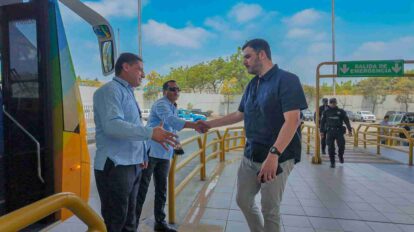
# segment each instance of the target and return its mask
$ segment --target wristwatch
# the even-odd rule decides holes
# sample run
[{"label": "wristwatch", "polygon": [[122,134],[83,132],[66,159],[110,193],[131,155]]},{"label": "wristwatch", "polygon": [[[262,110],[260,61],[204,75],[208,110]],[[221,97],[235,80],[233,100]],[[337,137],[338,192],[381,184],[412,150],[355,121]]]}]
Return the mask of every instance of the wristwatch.
[{"label": "wristwatch", "polygon": [[280,151],[274,146],[272,146],[269,151],[269,153],[271,153],[278,156],[279,157],[282,155]]}]

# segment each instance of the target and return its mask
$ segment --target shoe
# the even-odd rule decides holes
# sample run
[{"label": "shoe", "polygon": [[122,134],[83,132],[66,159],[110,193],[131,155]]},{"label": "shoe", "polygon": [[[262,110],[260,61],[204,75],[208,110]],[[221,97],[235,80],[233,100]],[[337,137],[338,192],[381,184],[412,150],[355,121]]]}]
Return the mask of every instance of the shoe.
[{"label": "shoe", "polygon": [[157,221],[154,225],[154,231],[159,232],[177,232],[177,230],[171,227],[169,227],[169,225],[165,222],[157,223]]},{"label": "shoe", "polygon": [[324,151],[321,152],[323,153],[321,154],[326,155],[326,152]]},{"label": "shoe", "polygon": [[339,157],[339,160],[342,165],[344,162],[344,158],[343,157]]},{"label": "shoe", "polygon": [[330,167],[333,168],[335,168],[335,163],[331,163]]}]

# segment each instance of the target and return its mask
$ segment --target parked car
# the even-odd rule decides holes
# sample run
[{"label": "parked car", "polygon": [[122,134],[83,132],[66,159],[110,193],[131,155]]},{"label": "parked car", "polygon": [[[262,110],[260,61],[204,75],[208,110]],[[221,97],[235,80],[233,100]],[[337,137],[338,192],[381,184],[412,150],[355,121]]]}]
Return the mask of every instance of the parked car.
[{"label": "parked car", "polygon": [[201,120],[206,121],[207,119],[207,117],[203,115],[199,114],[195,114],[191,112],[188,110],[183,109],[179,109],[178,112],[178,116],[182,119],[186,121],[197,122],[195,121]]},{"label": "parked car", "polygon": [[141,113],[142,119],[145,119],[143,120],[147,121],[150,113],[150,109],[142,109]]},{"label": "parked car", "polygon": [[313,113],[309,110],[303,110],[302,112],[303,118],[302,116],[302,120],[307,121],[313,121]]},{"label": "parked car", "polygon": [[356,121],[359,121],[364,122],[369,121],[376,122],[376,116],[369,111],[357,111],[356,114]]},{"label": "parked car", "polygon": [[391,115],[390,114],[389,123],[391,125],[397,125],[403,123],[414,123],[414,112],[397,112],[399,113],[395,113]]},{"label": "parked car", "polygon": [[348,117],[350,121],[355,122],[356,120],[356,114],[351,111],[346,110],[345,112],[346,112]]},{"label": "parked car", "polygon": [[212,114],[209,112],[204,112],[200,109],[194,109],[190,110],[191,113],[203,115],[207,117],[208,117]]}]

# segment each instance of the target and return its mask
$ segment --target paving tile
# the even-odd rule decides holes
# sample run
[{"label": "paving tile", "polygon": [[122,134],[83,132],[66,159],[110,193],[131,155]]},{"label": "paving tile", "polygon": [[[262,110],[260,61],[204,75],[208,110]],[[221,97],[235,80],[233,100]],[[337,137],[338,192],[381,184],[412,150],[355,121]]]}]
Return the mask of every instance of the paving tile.
[{"label": "paving tile", "polygon": [[300,206],[288,205],[281,205],[281,214],[296,215],[305,215],[304,209]]},{"label": "paving tile", "polygon": [[397,225],[389,223],[385,223],[371,222],[367,222],[368,225],[376,232],[403,232],[403,230]]},{"label": "paving tile", "polygon": [[230,210],[229,212],[228,219],[229,221],[233,221],[246,222],[246,220],[242,212],[238,210]]},{"label": "paving tile", "polygon": [[321,217],[332,217],[332,215],[328,209],[319,207],[303,207],[304,210],[306,215],[308,216]]},{"label": "paving tile", "polygon": [[360,220],[361,218],[355,211],[351,210],[333,209],[329,209],[330,212],[334,218],[341,219],[347,219]]},{"label": "paving tile", "polygon": [[313,232],[316,231],[312,228],[297,227],[285,226],[284,227],[285,232]]},{"label": "paving tile", "polygon": [[391,222],[391,220],[390,220],[381,214],[382,213],[371,211],[355,211],[361,218],[363,220],[377,222]]},{"label": "paving tile", "polygon": [[342,227],[339,224],[336,219],[324,218],[310,217],[309,219],[314,229],[316,230],[320,229],[325,230],[338,230],[342,231]]},{"label": "paving tile", "polygon": [[225,209],[221,209],[205,208],[204,215],[203,213],[202,219],[220,220],[224,220],[223,219],[227,220],[229,212],[229,210]]},{"label": "paving tile", "polygon": [[337,220],[340,225],[344,231],[348,232],[374,232],[366,223],[362,221],[350,220]]},{"label": "paving tile", "polygon": [[371,204],[367,203],[347,203],[347,204],[351,209],[361,211],[377,211]]},{"label": "paving tile", "polygon": [[414,224],[414,218],[411,216],[406,214],[394,213],[383,213],[383,215],[389,219],[390,219],[391,222],[405,224]]},{"label": "paving tile", "polygon": [[303,216],[284,215],[282,215],[282,221],[284,226],[299,227],[311,228],[312,226],[310,222],[307,217]]},{"label": "paving tile", "polygon": [[249,228],[247,224],[247,223],[238,222],[232,221],[228,221],[227,224],[225,232],[250,232]]},{"label": "paving tile", "polygon": [[414,225],[398,225],[402,231],[407,232],[413,232],[414,230]]}]

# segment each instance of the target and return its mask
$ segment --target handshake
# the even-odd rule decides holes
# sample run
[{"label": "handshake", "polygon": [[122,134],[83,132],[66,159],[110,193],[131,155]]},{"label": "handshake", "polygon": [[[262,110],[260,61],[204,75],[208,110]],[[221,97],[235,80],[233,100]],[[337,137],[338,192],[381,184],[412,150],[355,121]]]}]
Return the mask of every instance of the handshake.
[{"label": "handshake", "polygon": [[197,122],[193,123],[192,124],[192,128],[198,132],[199,133],[204,133],[208,132],[209,129],[211,129],[211,126],[209,122],[208,121],[198,120]]}]

